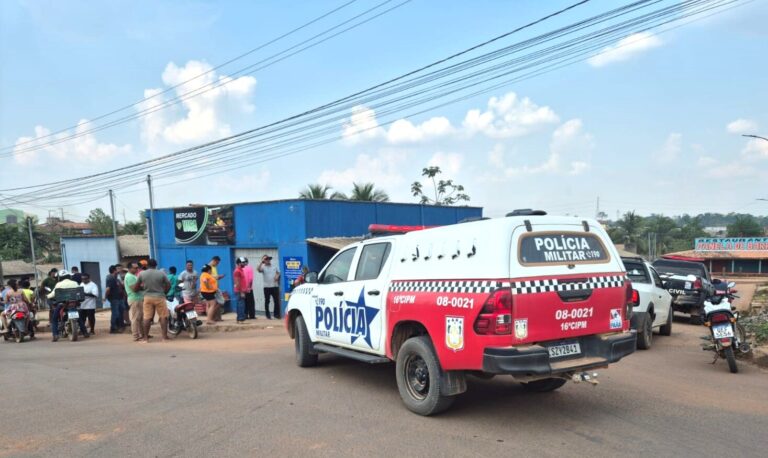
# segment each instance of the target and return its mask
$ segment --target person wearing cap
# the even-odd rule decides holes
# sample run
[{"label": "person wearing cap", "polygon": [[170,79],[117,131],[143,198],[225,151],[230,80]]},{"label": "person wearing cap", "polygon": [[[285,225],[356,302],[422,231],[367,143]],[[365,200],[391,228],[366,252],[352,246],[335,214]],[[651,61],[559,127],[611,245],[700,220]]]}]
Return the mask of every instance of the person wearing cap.
[{"label": "person wearing cap", "polygon": [[245,275],[246,286],[245,307],[246,319],[256,319],[255,304],[255,298],[253,292],[253,286],[254,274],[253,267],[249,263],[248,257],[244,257],[245,263],[243,268]]},{"label": "person wearing cap", "polygon": [[148,266],[148,261],[145,259],[143,259],[139,261],[139,268],[140,273],[142,271],[147,270]]},{"label": "person wearing cap", "polygon": [[[70,272],[61,269],[58,274],[58,278],[59,280],[52,291],[47,296],[46,298],[54,300],[56,295],[56,290],[74,289],[79,287],[78,283],[72,280]],[[59,338],[59,318],[65,303],[60,303],[54,305],[51,319],[52,342],[56,342]],[[83,322],[79,320],[79,327],[81,332],[84,337],[90,337]]]},{"label": "person wearing cap", "polygon": [[264,304],[267,319],[271,319],[269,308],[270,297],[273,299],[274,315],[276,319],[281,319],[281,309],[279,293],[279,286],[280,272],[278,268],[271,263],[272,257],[265,254],[262,256],[261,261],[257,269],[263,276]]},{"label": "person wearing cap", "polygon": [[236,266],[233,273],[234,290],[237,300],[236,307],[237,319],[237,323],[243,323],[246,319],[245,309],[246,287],[246,278],[244,268],[246,261],[244,257],[238,257],[236,260]]}]

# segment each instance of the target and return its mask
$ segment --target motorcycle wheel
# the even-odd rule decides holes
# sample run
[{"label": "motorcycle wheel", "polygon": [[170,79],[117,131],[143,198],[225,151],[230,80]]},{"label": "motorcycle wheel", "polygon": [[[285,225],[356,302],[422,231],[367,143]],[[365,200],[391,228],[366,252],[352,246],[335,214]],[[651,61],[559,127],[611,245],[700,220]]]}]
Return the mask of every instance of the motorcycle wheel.
[{"label": "motorcycle wheel", "polygon": [[738,373],[738,368],[734,353],[733,346],[730,346],[723,349],[724,354],[726,359],[731,373]]},{"label": "motorcycle wheel", "polygon": [[171,335],[176,336],[179,334],[180,330],[178,324],[175,320],[173,322],[169,317],[168,324],[168,333]]},{"label": "motorcycle wheel", "polygon": [[15,333],[15,339],[16,343],[22,343],[24,339],[24,332],[21,325],[17,323],[16,322],[14,327],[15,329],[14,335]]},{"label": "motorcycle wheel", "polygon": [[78,325],[75,320],[69,320],[68,325],[70,327],[71,331],[69,335],[69,340],[73,342],[77,341],[78,339]]},{"label": "motorcycle wheel", "polygon": [[198,332],[196,323],[185,318],[185,323],[189,337],[192,339],[196,339],[198,336]]}]

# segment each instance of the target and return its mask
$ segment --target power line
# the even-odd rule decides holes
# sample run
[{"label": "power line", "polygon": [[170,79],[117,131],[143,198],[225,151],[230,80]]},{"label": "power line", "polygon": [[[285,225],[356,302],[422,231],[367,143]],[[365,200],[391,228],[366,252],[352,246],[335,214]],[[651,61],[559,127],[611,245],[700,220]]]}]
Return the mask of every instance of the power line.
[{"label": "power line", "polygon": [[[290,36],[310,26],[358,1],[359,0],[351,0],[277,37],[259,45],[206,71],[154,94],[109,112],[90,119],[91,122],[100,120],[123,111],[127,110],[173,90],[213,72],[234,62],[242,59],[266,47]],[[13,145],[3,146],[0,150],[14,149],[20,145],[26,144],[44,138],[52,137],[78,127],[78,125],[70,126],[40,137]]]}]

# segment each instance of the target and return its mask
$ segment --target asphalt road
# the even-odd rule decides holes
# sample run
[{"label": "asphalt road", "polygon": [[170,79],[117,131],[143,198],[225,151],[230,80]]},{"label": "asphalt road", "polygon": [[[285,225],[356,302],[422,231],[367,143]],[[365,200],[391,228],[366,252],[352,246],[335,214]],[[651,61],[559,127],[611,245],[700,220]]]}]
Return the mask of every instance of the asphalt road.
[{"label": "asphalt road", "polygon": [[294,365],[292,341],[279,329],[203,335],[195,342],[184,337],[172,343],[132,344],[126,336],[106,336],[75,343],[40,340],[24,344],[0,343],[0,384],[3,414],[0,423],[0,456],[312,456],[740,456],[764,456],[768,445],[768,373],[742,362],[740,374],[730,374],[723,360],[711,366],[711,355],[700,350],[698,337],[705,329],[676,322],[673,337],[656,337],[652,350],[639,352],[600,373],[600,386],[568,384],[554,393],[529,395],[508,377],[470,381],[469,389],[445,414],[427,419],[413,414],[401,405],[395,382],[393,365],[370,366],[326,355],[318,368],[302,369]]}]

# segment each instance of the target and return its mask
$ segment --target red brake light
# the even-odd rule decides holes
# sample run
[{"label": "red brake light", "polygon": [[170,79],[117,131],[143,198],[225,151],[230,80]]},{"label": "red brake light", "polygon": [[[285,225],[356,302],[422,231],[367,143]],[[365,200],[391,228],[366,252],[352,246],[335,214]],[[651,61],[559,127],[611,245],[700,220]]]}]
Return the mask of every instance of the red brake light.
[{"label": "red brake light", "polygon": [[498,289],[491,294],[484,304],[479,315],[474,324],[474,329],[477,334],[496,334],[498,335],[511,334],[511,320],[513,304],[513,299],[511,290],[507,289]]},{"label": "red brake light", "polygon": [[696,289],[701,289],[702,287],[702,282],[700,278],[698,278],[694,281],[693,286],[693,288]]},{"label": "red brake light", "polygon": [[22,312],[17,312],[15,315],[15,319],[23,319],[25,316],[26,315]]},{"label": "red brake light", "polygon": [[640,301],[639,293],[637,290],[633,289],[632,290],[631,303],[633,307],[635,307],[639,305]]},{"label": "red brake light", "polygon": [[728,315],[724,314],[715,314],[711,317],[710,321],[714,323],[717,323],[726,322],[730,321]]}]

